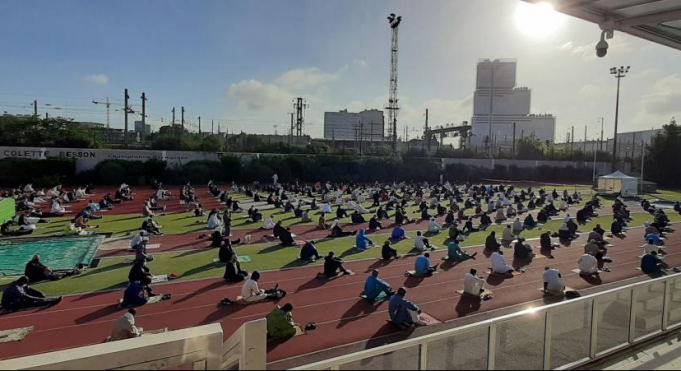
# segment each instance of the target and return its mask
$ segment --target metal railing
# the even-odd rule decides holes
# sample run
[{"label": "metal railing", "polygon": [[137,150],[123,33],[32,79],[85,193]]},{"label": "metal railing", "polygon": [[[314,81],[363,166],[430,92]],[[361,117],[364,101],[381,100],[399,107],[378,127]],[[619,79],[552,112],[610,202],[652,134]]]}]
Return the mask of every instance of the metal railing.
[{"label": "metal railing", "polygon": [[515,369],[532,370],[569,369],[589,363],[680,327],[681,323],[681,275],[672,275],[626,286],[601,293],[547,306],[534,308],[510,315],[446,331],[372,349],[301,367],[296,370],[393,369],[441,370],[452,369]]}]

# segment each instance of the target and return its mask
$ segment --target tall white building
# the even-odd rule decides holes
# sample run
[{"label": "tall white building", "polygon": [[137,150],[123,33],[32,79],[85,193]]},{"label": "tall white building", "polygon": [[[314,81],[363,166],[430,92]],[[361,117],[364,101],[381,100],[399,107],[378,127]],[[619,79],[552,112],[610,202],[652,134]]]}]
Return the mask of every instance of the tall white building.
[{"label": "tall white building", "polygon": [[473,146],[486,146],[489,141],[500,146],[512,143],[514,134],[514,125],[516,138],[531,137],[541,141],[555,141],[556,119],[553,115],[531,115],[531,108],[532,91],[525,87],[518,87],[516,78],[517,70],[517,62],[513,60],[483,60],[478,63],[477,70],[477,83],[474,99],[474,115],[472,119],[472,125],[473,137],[471,141]]},{"label": "tall white building", "polygon": [[359,140],[376,142],[384,140],[384,127],[385,125],[383,111],[375,110],[366,110],[359,113],[352,113],[345,110],[337,112],[326,112],[324,120],[324,138],[328,140],[345,141],[352,141]]}]

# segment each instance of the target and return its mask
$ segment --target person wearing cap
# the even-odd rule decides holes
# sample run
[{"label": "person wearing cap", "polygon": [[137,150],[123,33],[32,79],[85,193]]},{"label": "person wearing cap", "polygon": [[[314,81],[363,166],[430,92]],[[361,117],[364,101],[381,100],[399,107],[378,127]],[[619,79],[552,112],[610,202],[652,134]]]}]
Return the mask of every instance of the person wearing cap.
[{"label": "person wearing cap", "polygon": [[118,341],[136,338],[141,337],[143,333],[143,329],[136,326],[136,318],[137,312],[135,308],[131,308],[121,317],[114,323],[112,334],[109,341]]}]

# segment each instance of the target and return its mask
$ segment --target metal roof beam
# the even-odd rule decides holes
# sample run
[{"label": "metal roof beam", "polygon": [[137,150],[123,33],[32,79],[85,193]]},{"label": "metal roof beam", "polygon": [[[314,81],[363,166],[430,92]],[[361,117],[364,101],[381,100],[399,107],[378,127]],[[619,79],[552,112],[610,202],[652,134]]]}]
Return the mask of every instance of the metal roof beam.
[{"label": "metal roof beam", "polygon": [[657,24],[674,21],[681,20],[681,8],[676,10],[650,14],[648,15],[628,18],[616,20],[616,27],[633,27],[642,25]]}]

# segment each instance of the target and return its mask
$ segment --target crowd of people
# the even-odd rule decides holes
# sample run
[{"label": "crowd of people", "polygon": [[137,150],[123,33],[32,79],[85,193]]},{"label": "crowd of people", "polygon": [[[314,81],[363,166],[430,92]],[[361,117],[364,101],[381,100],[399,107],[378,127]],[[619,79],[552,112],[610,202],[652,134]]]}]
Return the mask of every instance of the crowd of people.
[{"label": "crowd of people", "polygon": [[[491,261],[491,274],[510,276],[521,274],[536,256],[535,250],[522,235],[527,231],[536,229],[553,220],[561,220],[557,232],[545,231],[541,234],[539,252],[551,258],[561,242],[569,243],[579,238],[581,227],[597,217],[603,205],[597,196],[585,202],[582,193],[525,189],[503,186],[409,184],[337,185],[331,183],[314,185],[280,184],[275,181],[273,185],[231,186],[227,191],[211,181],[208,186],[208,194],[225,206],[207,211],[191,183],[182,187],[177,198],[195,217],[205,221],[206,229],[210,231],[211,247],[219,249],[219,262],[225,266],[224,281],[242,285],[241,297],[223,299],[221,305],[250,304],[285,298],[286,293],[277,286],[272,289],[260,288],[261,273],[244,271],[236,249],[242,241],[231,239],[234,214],[245,213],[236,194],[244,194],[253,200],[245,218],[281,242],[281,247],[300,247],[300,260],[305,263],[324,262],[319,278],[330,279],[354,274],[343,259],[332,252],[322,255],[315,240],[297,241],[292,229],[276,218],[280,213],[290,213],[301,223],[314,223],[313,214],[319,215],[317,228],[328,232],[331,239],[353,237],[355,249],[360,252],[381,246],[381,257],[386,261],[403,258],[393,244],[412,239],[408,231],[416,232],[413,238],[414,269],[405,275],[427,278],[438,272],[440,265],[431,263],[431,253],[437,250],[430,237],[446,233],[445,260],[456,263],[478,258],[478,254],[468,254],[460,245],[474,234],[486,234],[485,250]],[[131,188],[124,183],[114,195],[108,194],[98,202],[92,198],[93,187],[65,191],[60,187],[37,192],[29,185],[2,195],[17,200],[18,217],[2,226],[4,236],[31,234],[37,224],[49,222],[44,218],[71,213],[63,206],[90,198],[88,205],[66,224],[65,235],[89,235],[97,228],[88,223],[102,217],[96,213],[134,200]],[[142,212],[144,219],[139,233],[134,235],[128,247],[136,254],[120,306],[129,309],[116,323],[111,339],[118,340],[140,336],[143,331],[135,325],[136,308],[159,296],[152,287],[154,277],[148,265],[155,257],[147,252],[150,240],[165,233],[154,217],[168,209],[160,203],[172,201],[174,195],[158,183],[153,196],[144,201]],[[82,267],[67,271],[52,271],[36,255],[27,265],[25,274],[7,288],[2,300],[3,308],[13,310],[57,305],[63,298],[48,298],[28,284],[49,280],[58,280],[81,273]],[[388,300],[390,321],[401,329],[423,325],[420,308],[407,299],[407,288],[393,289],[375,269],[365,281],[363,296],[368,301]],[[664,243],[671,224],[664,211],[644,202],[640,205],[651,214],[653,222],[646,222],[641,270],[647,274],[659,273],[667,268],[661,260],[665,253]],[[576,264],[581,275],[590,276],[608,272],[610,241],[605,230],[599,225],[589,232],[583,255]],[[293,304],[275,307],[268,317],[268,334],[276,340],[295,336],[300,327],[293,320]],[[613,206],[613,221],[609,233],[615,237],[624,237],[632,219],[627,204],[618,199]],[[474,268],[464,275],[463,295],[484,298],[487,281]],[[544,292],[552,294],[564,294],[568,291],[559,270],[547,266],[544,271]],[[374,243],[369,234],[390,228],[389,237],[382,245]],[[499,237],[495,231],[486,232],[494,223],[505,226]],[[505,247],[513,257],[514,265],[507,261]],[[49,203],[50,213],[43,213],[42,203]],[[424,232],[411,226],[424,223]],[[347,230],[346,219],[353,228]],[[418,208],[410,213],[412,205]],[[373,201],[371,208],[364,206]]]}]

